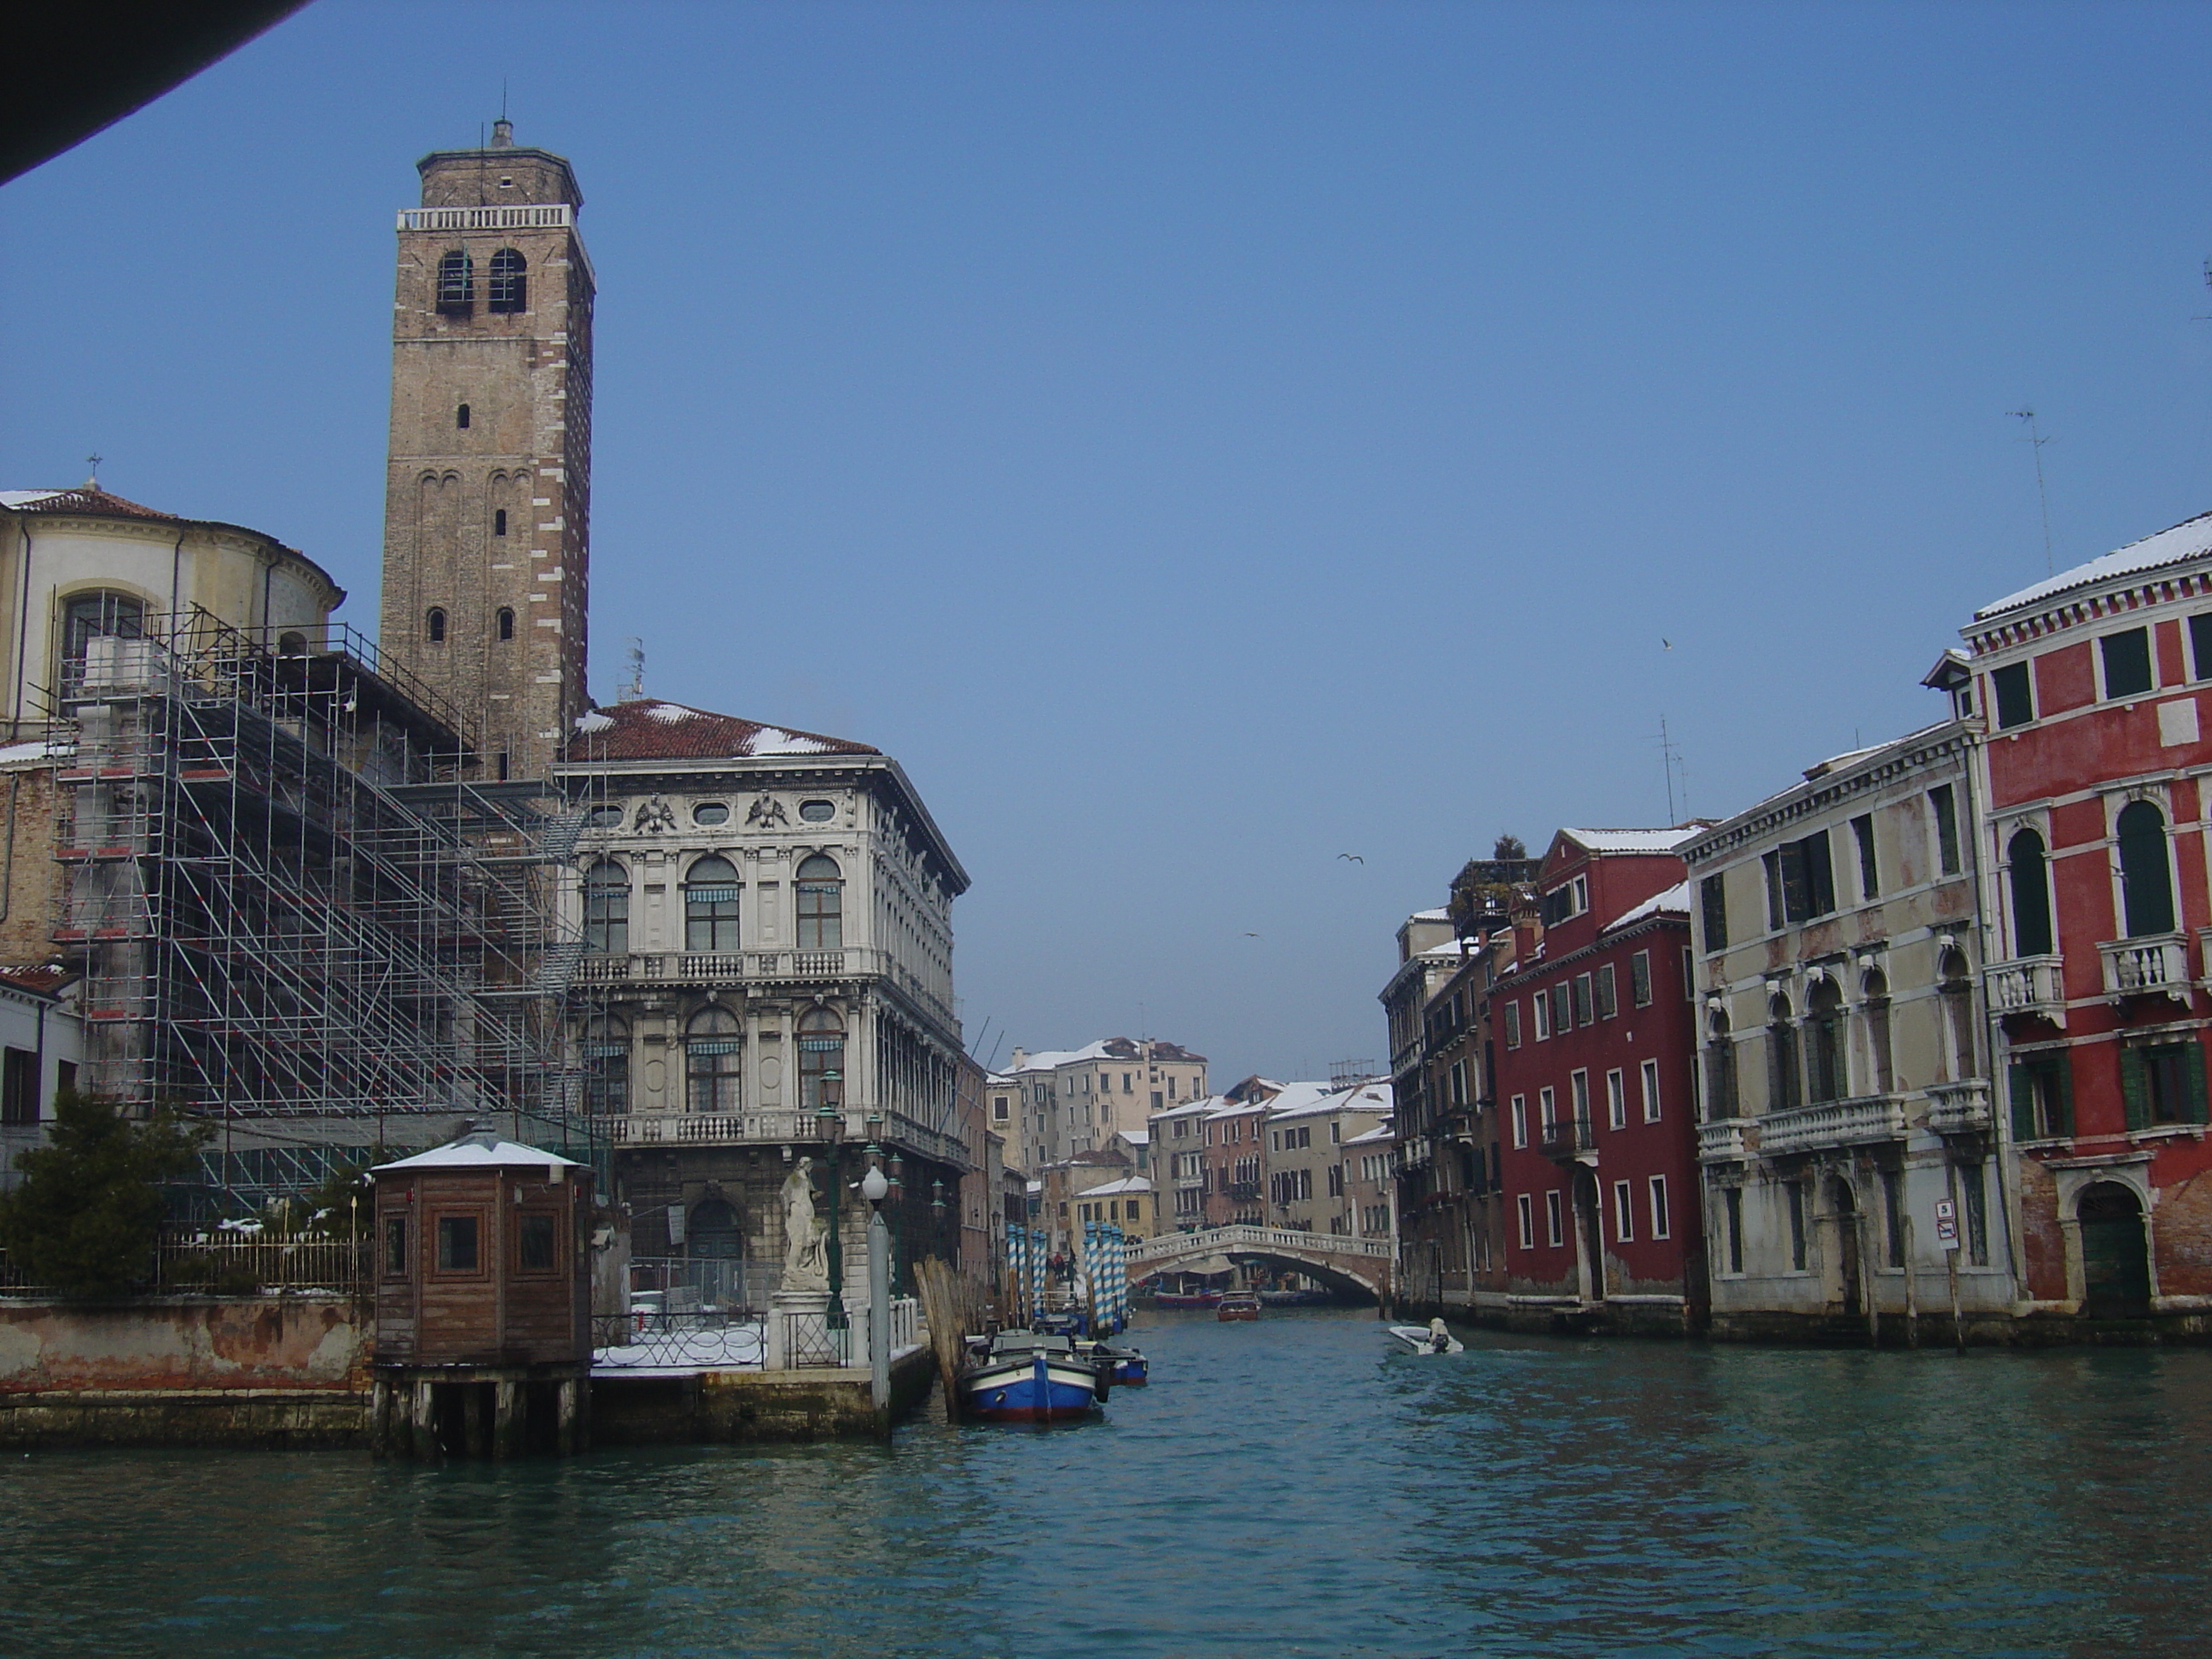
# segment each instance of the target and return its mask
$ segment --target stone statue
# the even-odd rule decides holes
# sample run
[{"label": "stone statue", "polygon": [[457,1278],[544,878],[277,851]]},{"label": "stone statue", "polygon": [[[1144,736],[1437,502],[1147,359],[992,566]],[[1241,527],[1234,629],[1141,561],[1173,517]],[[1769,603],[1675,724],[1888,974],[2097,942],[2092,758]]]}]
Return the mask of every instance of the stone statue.
[{"label": "stone statue", "polygon": [[770,829],[786,826],[788,823],[787,810],[781,800],[772,796],[763,794],[751,802],[746,818],[746,826]]},{"label": "stone statue", "polygon": [[661,833],[673,830],[677,825],[674,811],[659,794],[656,793],[637,812],[635,827],[636,831],[643,833]]},{"label": "stone statue", "polygon": [[821,1291],[828,1290],[826,1228],[816,1217],[812,1182],[813,1159],[801,1157],[781,1188],[785,1219],[785,1253],[781,1290]]}]

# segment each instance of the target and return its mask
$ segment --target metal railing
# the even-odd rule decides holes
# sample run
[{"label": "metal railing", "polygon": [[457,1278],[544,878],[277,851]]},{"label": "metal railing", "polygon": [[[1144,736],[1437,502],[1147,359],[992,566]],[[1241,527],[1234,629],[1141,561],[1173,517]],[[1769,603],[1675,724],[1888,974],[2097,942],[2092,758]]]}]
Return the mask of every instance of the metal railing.
[{"label": "metal railing", "polygon": [[[811,1109],[779,1109],[729,1115],[640,1113],[593,1119],[612,1146],[753,1146],[820,1143],[825,1138],[818,1115]],[[878,1122],[871,1124],[867,1112],[848,1109],[843,1115],[842,1139],[857,1146],[873,1138],[961,1169],[970,1167],[964,1142],[897,1112],[883,1113]]]},{"label": "metal railing", "polygon": [[[286,1239],[263,1235],[206,1231],[198,1228],[169,1227],[163,1230],[144,1268],[135,1279],[135,1290],[149,1294],[250,1295],[319,1291],[355,1297],[372,1294],[374,1284],[374,1261],[370,1240],[302,1237]],[[44,1297],[60,1293],[37,1282],[0,1251],[0,1294]]]},{"label": "metal railing", "polygon": [[1593,1122],[1589,1120],[1570,1117],[1542,1127],[1539,1146],[1544,1157],[1554,1162],[1572,1162],[1586,1158],[1594,1158],[1597,1151]]},{"label": "metal railing", "polygon": [[574,224],[573,211],[567,204],[549,204],[495,205],[411,209],[398,212],[396,229],[402,231],[450,231],[569,228]]},{"label": "metal railing", "polygon": [[1388,1258],[1392,1249],[1387,1242],[1247,1224],[1233,1224],[1201,1231],[1166,1233],[1133,1246],[1128,1253],[1131,1262],[1158,1261],[1240,1249]]}]

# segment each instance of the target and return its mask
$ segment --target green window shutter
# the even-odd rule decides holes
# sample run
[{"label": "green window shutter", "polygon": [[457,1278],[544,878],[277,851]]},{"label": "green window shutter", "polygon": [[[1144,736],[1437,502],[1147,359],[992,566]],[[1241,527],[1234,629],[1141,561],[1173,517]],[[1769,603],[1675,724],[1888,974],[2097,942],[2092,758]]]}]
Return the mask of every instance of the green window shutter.
[{"label": "green window shutter", "polygon": [[2008,1070],[2014,1137],[2020,1140],[2036,1139],[2033,1073],[2030,1064],[2015,1062]]},{"label": "green window shutter", "polygon": [[2149,1127],[2149,1095],[2147,1071],[2140,1050],[2123,1048],[2118,1054],[2127,1130],[2134,1131]]},{"label": "green window shutter", "polygon": [[2070,1051],[2062,1051],[2052,1057],[2051,1075],[2054,1085],[2053,1099],[2057,1120],[2052,1126],[2056,1133],[2070,1137],[2074,1132],[2074,1115],[2071,1057]]},{"label": "green window shutter", "polygon": [[2192,1039],[2186,1043],[2187,1097],[2184,1103],[2184,1121],[2202,1124],[2207,1122],[2206,1067],[2203,1045]]}]

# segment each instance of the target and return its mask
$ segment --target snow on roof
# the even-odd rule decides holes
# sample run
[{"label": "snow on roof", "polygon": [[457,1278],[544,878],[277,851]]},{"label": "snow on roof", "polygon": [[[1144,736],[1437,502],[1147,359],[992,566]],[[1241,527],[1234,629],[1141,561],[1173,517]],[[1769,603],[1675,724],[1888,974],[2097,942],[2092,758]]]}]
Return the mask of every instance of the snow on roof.
[{"label": "snow on roof", "polygon": [[1395,1139],[1395,1126],[1392,1121],[1387,1118],[1374,1127],[1352,1138],[1343,1144],[1349,1146],[1381,1142],[1389,1142]]},{"label": "snow on roof", "polygon": [[1677,828],[1627,829],[1564,829],[1559,832],[1590,852],[1606,854],[1665,854],[1702,832],[1702,825]]},{"label": "snow on roof", "polygon": [[376,1172],[404,1170],[468,1168],[500,1168],[532,1165],[584,1167],[562,1156],[501,1138],[489,1130],[478,1130],[467,1133],[453,1141],[409,1158],[375,1166]]},{"label": "snow on roof", "polygon": [[1073,1194],[1078,1200],[1110,1197],[1122,1194],[1149,1194],[1152,1189],[1150,1180],[1141,1176],[1130,1176],[1098,1186],[1079,1190]]},{"label": "snow on roof", "polygon": [[1207,1103],[1218,1102],[1218,1106],[1207,1114],[1209,1117],[1218,1118],[1264,1112],[1269,1109],[1269,1103],[1259,1101],[1233,1102],[1224,1097],[1210,1097]]},{"label": "snow on roof", "polygon": [[669,702],[622,702],[591,711],[576,720],[577,739],[570,743],[568,759],[576,762],[698,758],[720,759],[767,756],[827,755],[872,756],[881,752],[865,744],[819,734],[803,732]]},{"label": "snow on roof", "polygon": [[2015,609],[2034,605],[2070,591],[2118,577],[2186,562],[2212,552],[2212,512],[2185,521],[2007,596],[1975,611],[1973,620],[1980,623]]},{"label": "snow on roof", "polygon": [[1690,883],[1686,879],[1636,906],[1608,925],[1604,931],[1612,932],[1659,913],[1679,914],[1686,916],[1688,913]]},{"label": "snow on roof", "polygon": [[1134,1128],[1117,1131],[1119,1137],[1135,1145],[1146,1146],[1150,1144],[1149,1128]]},{"label": "snow on roof", "polygon": [[1153,1120],[1212,1110],[1224,1103],[1224,1097],[1216,1095],[1184,1101],[1148,1115]]},{"label": "snow on roof", "polygon": [[1447,921],[1450,920],[1449,910],[1443,907],[1415,912],[1409,917],[1409,921]]},{"label": "snow on roof", "polygon": [[73,752],[73,744],[50,743],[46,738],[0,745],[0,767],[40,763],[57,758],[64,758]]},{"label": "snow on roof", "polygon": [[1342,1089],[1320,1085],[1299,1085],[1296,1088],[1322,1090],[1318,1097],[1302,1099],[1296,1103],[1273,1110],[1271,1117],[1288,1117],[1342,1110],[1389,1112],[1392,1105],[1391,1085],[1387,1083],[1370,1083]]}]

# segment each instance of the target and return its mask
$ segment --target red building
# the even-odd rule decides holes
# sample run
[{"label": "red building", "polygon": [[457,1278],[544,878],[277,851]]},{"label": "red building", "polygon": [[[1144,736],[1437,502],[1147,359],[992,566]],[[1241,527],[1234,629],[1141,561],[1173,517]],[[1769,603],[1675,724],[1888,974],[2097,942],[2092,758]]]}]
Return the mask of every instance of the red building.
[{"label": "red building", "polygon": [[1537,875],[1545,932],[1520,949],[1518,969],[1498,979],[1490,996],[1503,1162],[1506,1274],[1514,1321],[1686,1331],[1700,1328],[1706,1305],[1692,1067],[1695,1036],[1686,961],[1690,942],[1685,864],[1671,849],[1692,838],[1702,825],[1666,830],[1563,830],[1556,835]]},{"label": "red building", "polygon": [[2212,515],[2206,514],[1984,607],[1964,632],[1970,656],[1951,655],[1930,677],[1985,727],[1977,761],[1990,1007],[2000,1030],[2007,1104],[2000,1128],[2031,1320],[2153,1320],[2195,1334],[2212,1311],[2212,1186],[2206,1129],[2207,933],[2212,929],[2206,826],[2212,734],[2202,720],[2198,690],[2212,674]]}]

